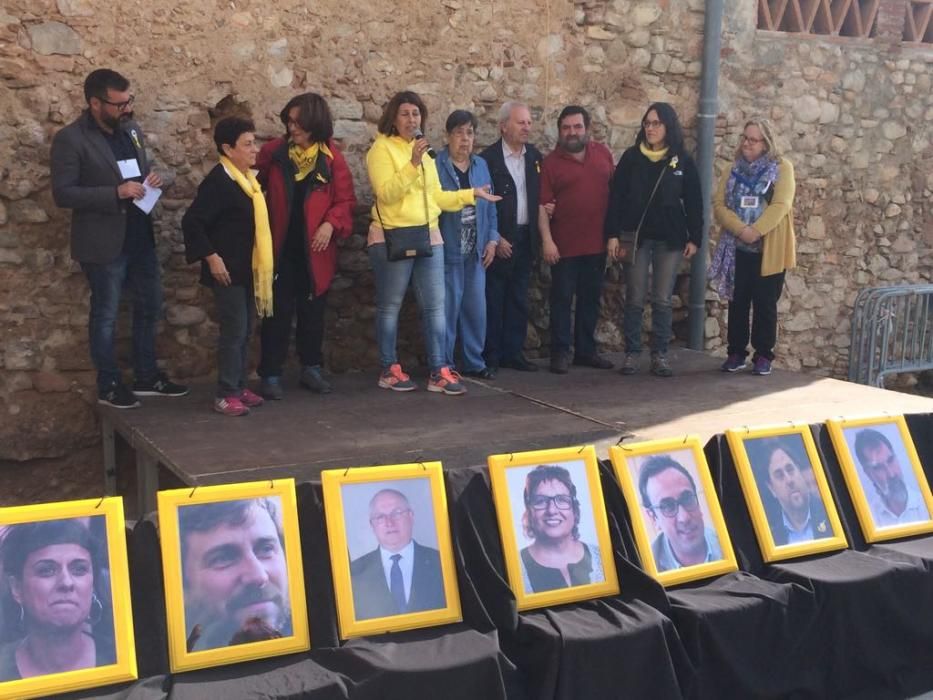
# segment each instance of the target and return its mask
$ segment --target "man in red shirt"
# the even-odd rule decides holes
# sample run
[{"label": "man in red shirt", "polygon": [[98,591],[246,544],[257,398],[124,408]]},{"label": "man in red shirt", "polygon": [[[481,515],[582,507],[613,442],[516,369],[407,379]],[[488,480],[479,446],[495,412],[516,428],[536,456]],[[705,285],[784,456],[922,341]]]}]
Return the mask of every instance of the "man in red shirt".
[{"label": "man in red shirt", "polygon": [[[543,258],[551,267],[550,312],[551,344],[550,371],[564,375],[569,371],[571,339],[574,347],[573,364],[611,370],[612,363],[598,354],[595,338],[605,266],[605,249],[603,227],[609,199],[609,186],[614,167],[613,158],[607,146],[589,140],[590,115],[582,106],[570,105],[563,109],[558,118],[558,146],[542,162],[539,219]],[[571,307],[576,295],[576,313],[571,337]],[[552,215],[548,215],[548,204],[554,204]]]}]

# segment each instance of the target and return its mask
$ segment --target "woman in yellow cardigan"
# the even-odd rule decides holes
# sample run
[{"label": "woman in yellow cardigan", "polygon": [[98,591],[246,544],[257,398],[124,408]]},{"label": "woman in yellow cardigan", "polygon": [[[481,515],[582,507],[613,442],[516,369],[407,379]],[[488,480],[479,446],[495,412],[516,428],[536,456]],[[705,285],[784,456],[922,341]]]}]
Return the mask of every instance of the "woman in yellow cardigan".
[{"label": "woman in yellow cardigan", "polygon": [[[375,198],[368,238],[368,252],[375,273],[377,297],[376,334],[382,371],[378,383],[379,387],[397,391],[411,391],[417,387],[402,369],[397,358],[397,335],[399,311],[408,285],[412,284],[419,304],[430,372],[428,391],[457,395],[466,393],[458,374],[446,364],[446,329],[443,240],[437,223],[441,211],[457,211],[481,198],[494,202],[502,198],[489,194],[489,187],[447,191],[442,190],[431,150],[422,133],[427,117],[427,108],[417,93],[406,91],[395,94],[386,106],[377,126],[379,134],[367,154],[367,170]],[[429,225],[433,256],[392,261],[387,258],[384,230],[421,225]]]},{"label": "woman in yellow cardigan", "polygon": [[[728,309],[728,357],[721,367],[722,371],[735,372],[745,368],[749,338],[754,349],[752,373],[765,376],[771,373],[777,329],[777,305],[784,285],[785,271],[796,265],[793,213],[795,186],[793,165],[777,151],[770,124],[764,118],[752,118],[745,125],[733,167],[722,179],[714,196],[714,216],[723,229],[709,273],[721,296],[730,301]],[[749,313],[752,312],[751,334],[749,330]]]}]

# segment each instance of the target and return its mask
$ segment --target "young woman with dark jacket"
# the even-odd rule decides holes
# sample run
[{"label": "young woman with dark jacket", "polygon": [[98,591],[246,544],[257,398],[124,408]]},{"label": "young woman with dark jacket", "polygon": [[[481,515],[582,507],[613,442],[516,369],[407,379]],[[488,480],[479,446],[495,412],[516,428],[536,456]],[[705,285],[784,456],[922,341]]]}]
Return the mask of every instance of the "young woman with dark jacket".
[{"label": "young woman with dark jacket", "polygon": [[329,393],[332,385],[322,376],[324,324],[327,292],[336,270],[337,258],[336,240],[351,235],[353,209],[356,203],[351,173],[343,156],[332,141],[333,121],[327,102],[317,93],[304,93],[291,99],[279,114],[287,135],[265,144],[258,155],[257,166],[268,202],[275,261],[274,314],[262,323],[262,348],[258,373],[262,379],[261,392],[266,399],[283,399],[281,376],[288,351],[293,318],[297,316],[296,345],[301,366],[300,385],[316,393]]},{"label": "young woman with dark jacket", "polygon": [[[680,261],[695,255],[703,239],[703,202],[699,177],[695,164],[684,148],[682,131],[676,112],[668,103],[659,102],[651,105],[646,112],[634,145],[625,151],[619,161],[612,181],[606,222],[607,254],[611,260],[622,259],[625,265],[626,291],[623,325],[626,354],[621,373],[627,375],[637,373],[642,345],[642,320],[650,268],[653,276],[651,292],[652,317],[651,372],[657,376],[668,377],[673,374],[667,355],[671,334],[673,289]],[[619,243],[622,232],[637,233],[631,253]]]}]

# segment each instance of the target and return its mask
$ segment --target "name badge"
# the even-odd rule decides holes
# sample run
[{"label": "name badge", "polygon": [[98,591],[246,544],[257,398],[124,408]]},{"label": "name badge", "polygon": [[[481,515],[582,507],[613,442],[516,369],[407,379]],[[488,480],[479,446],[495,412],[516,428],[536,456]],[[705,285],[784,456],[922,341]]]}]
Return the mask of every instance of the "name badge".
[{"label": "name badge", "polygon": [[740,208],[757,208],[759,205],[759,196],[742,196],[740,202]]},{"label": "name badge", "polygon": [[121,175],[125,179],[129,179],[142,176],[137,159],[133,158],[132,159],[118,160],[117,162]]}]

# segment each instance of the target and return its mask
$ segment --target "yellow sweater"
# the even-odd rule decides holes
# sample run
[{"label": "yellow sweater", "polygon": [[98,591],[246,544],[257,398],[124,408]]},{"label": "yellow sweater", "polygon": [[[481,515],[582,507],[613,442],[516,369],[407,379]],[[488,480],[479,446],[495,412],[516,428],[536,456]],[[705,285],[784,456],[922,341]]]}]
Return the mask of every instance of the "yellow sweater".
[{"label": "yellow sweater", "polygon": [[[761,276],[773,275],[796,266],[796,252],[793,222],[793,202],[795,194],[795,182],[793,165],[789,160],[782,158],[778,165],[778,174],[771,203],[764,210],[761,217],[751,225],[762,235],[762,251]],[[713,204],[715,219],[725,229],[737,236],[745,226],[738,216],[725,204],[725,192],[731,169],[725,172],[714,195]]]},{"label": "yellow sweater", "polygon": [[475,204],[473,189],[453,191],[442,190],[434,160],[426,156],[422,159],[422,168],[417,168],[411,163],[412,143],[398,136],[387,136],[380,134],[376,138],[366,157],[369,179],[379,207],[378,214],[374,204],[371,218],[377,223],[380,217],[387,229],[426,224],[423,190],[427,181],[427,201],[428,221],[432,229],[436,229],[441,211],[460,211],[464,206]]}]

